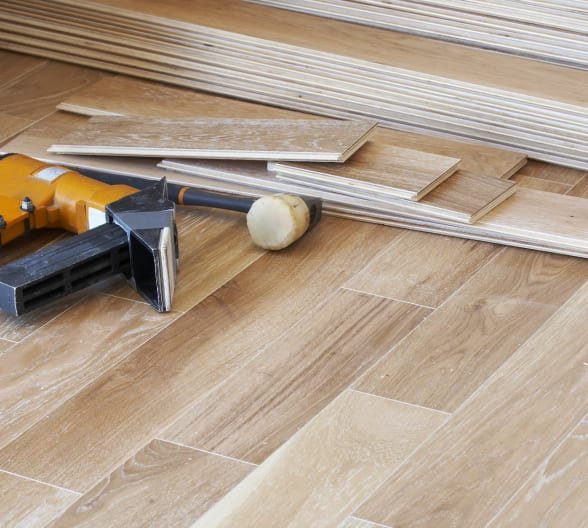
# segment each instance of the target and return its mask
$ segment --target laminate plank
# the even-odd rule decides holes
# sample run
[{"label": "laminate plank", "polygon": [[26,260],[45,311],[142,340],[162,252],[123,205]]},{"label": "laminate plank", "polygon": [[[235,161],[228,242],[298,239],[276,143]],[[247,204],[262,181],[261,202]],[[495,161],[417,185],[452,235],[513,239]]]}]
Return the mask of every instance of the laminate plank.
[{"label": "laminate plank", "polygon": [[517,174],[512,177],[512,181],[516,181],[521,187],[559,194],[566,194],[571,190],[572,186],[570,185],[546,179],[542,179],[522,174]]},{"label": "laminate plank", "polygon": [[517,174],[517,176],[528,176],[530,177],[571,186],[575,185],[583,178],[586,173],[585,171],[560,166],[534,160],[530,160]]},{"label": "laminate plank", "polygon": [[357,377],[422,321],[431,311],[423,308],[344,290],[340,290],[314,312],[313,317],[302,321],[233,376],[195,405],[159,437],[259,464],[345,389]]},{"label": "laminate plank", "polygon": [[8,140],[19,132],[24,129],[31,124],[30,120],[18,117],[7,115],[0,113],[0,145],[4,142]]},{"label": "laminate plank", "polygon": [[14,342],[10,341],[0,338],[0,353],[3,353],[15,344]]},{"label": "laminate plank", "polygon": [[344,164],[340,165],[317,163],[291,163],[269,162],[268,169],[294,177],[298,176],[302,179],[341,185],[351,191],[364,189],[405,199],[418,200],[451,176],[457,169],[460,160],[414,150],[401,148],[369,141]]},{"label": "laminate plank", "polygon": [[312,421],[233,489],[194,524],[194,528],[229,526],[253,527],[264,526],[331,526],[336,527],[363,501],[384,478],[385,474],[397,467],[430,434],[445,421],[446,415],[355,392],[349,391],[342,394]]},{"label": "laminate plank", "polygon": [[573,196],[584,198],[588,198],[588,174],[583,179],[578,182],[568,193],[568,195]]},{"label": "laminate plank", "polygon": [[[473,223],[513,195],[516,190],[516,185],[513,181],[481,176],[463,171],[457,171],[449,178],[442,182],[417,202],[413,202],[390,196],[386,199],[388,204],[410,211],[418,212],[422,214],[447,218],[459,222]],[[343,185],[340,180],[328,180],[331,170],[325,171],[325,177],[310,176],[311,171],[307,170],[303,173],[297,170],[293,171],[281,164],[271,164],[272,168],[276,170],[276,177],[283,180],[327,191],[337,192],[368,200],[385,201],[381,189],[368,191],[361,189],[349,180]]]},{"label": "laminate plank", "polygon": [[9,115],[28,119],[34,121],[42,118],[53,112],[56,104],[80,88],[99,79],[103,74],[95,70],[78,66],[50,61],[44,64],[30,75],[24,78],[0,92],[0,112]]},{"label": "laminate plank", "polygon": [[0,62],[2,65],[2,79],[0,82],[0,93],[21,79],[29,75],[46,64],[44,60],[37,57],[1,50],[0,53]]},{"label": "laminate plank", "polygon": [[504,250],[475,275],[448,300],[353,385],[359,390],[450,412],[459,408],[494,371],[498,368],[588,279],[588,264],[585,260],[509,248]]},{"label": "laminate plank", "polygon": [[78,494],[29,480],[4,472],[0,470],[0,524],[6,528],[28,527],[33,528],[43,528],[78,498]]},{"label": "laminate plank", "polygon": [[506,526],[532,526],[545,528],[549,526],[586,526],[588,522],[588,506],[584,500],[588,492],[588,482],[586,478],[588,471],[588,420],[586,416],[583,421],[572,431],[570,435],[540,466],[530,479],[516,494],[514,498],[489,525],[493,527]]},{"label": "laminate plank", "polygon": [[348,281],[345,286],[358,291],[435,308],[441,304],[500,250],[499,246],[461,239],[408,231],[393,241],[387,249],[378,255],[362,270]]},{"label": "laminate plank", "polygon": [[0,451],[0,467],[37,478],[42,475],[49,481],[84,493],[163,429],[171,424],[192,405],[220,382],[241,368],[264,348],[299,321],[387,245],[397,232],[373,226],[327,218],[294,246],[278,253],[268,253],[103,375]]},{"label": "laminate plank", "polygon": [[[120,76],[104,78],[76,92],[59,105],[60,109],[91,115],[118,115],[155,117],[228,117],[235,118],[258,117],[310,119],[312,115],[212,95]],[[421,151],[461,159],[460,168],[479,174],[496,177],[508,177],[526,163],[525,155],[482,145],[475,145],[424,135],[387,129],[377,127],[370,139],[378,143]]]},{"label": "laminate plank", "polygon": [[421,445],[411,457],[354,515],[360,518],[395,526],[485,526],[512,495],[525,483],[529,476],[566,437],[588,411],[588,382],[585,363],[588,350],[588,328],[586,324],[588,313],[588,283],[585,283],[507,362],[431,437]]},{"label": "laminate plank", "polygon": [[27,339],[13,347],[0,358],[0,399],[2,410],[0,433],[0,447],[8,444],[75,394],[85,385],[98,377],[156,334],[173,320],[177,314],[161,315],[148,306],[104,295],[90,294],[79,303],[30,335]]},{"label": "laminate plank", "polygon": [[381,524],[377,524],[367,521],[353,517],[349,517],[337,528],[392,528]]},{"label": "laminate plank", "polygon": [[188,526],[220,499],[253,469],[251,465],[197,451],[160,440],[154,440],[84,495],[66,511],[52,524],[51,528],[77,526],[140,527],[163,526],[171,528]]},{"label": "laminate plank", "polygon": [[60,154],[74,154],[173,157],[187,157],[211,159],[293,160],[343,162],[364,144],[376,123],[364,121],[343,121],[331,119],[315,120],[243,119],[199,119],[195,118],[187,119],[142,118],[119,116],[95,116],[77,130],[62,138],[47,150]]}]

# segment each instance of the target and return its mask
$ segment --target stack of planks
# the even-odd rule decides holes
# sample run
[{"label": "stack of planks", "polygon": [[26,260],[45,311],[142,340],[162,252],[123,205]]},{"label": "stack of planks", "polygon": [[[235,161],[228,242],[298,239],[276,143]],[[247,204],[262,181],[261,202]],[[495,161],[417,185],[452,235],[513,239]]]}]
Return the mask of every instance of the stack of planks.
[{"label": "stack of planks", "polygon": [[0,47],[15,50],[232,96],[333,117],[376,119],[383,126],[505,147],[537,159],[588,170],[588,113],[586,91],[588,73],[395,32],[295,13],[234,0],[172,0],[160,3],[154,0],[56,0],[50,3],[40,0],[4,0],[0,5]]},{"label": "stack of planks", "polygon": [[[172,182],[252,197],[281,191],[323,197],[327,214],[430,232],[584,257],[588,257],[588,210],[583,199],[522,188],[511,197],[516,185],[508,179],[525,163],[524,156],[502,150],[374,127],[372,123],[325,120],[307,115],[121,77],[103,79],[71,96],[58,107],[71,113],[60,112],[5,145],[3,150],[24,153],[56,163],[73,165],[83,169],[99,169],[155,179],[167,176]],[[231,124],[233,134],[214,141],[211,150],[204,152],[204,138],[198,142],[199,150],[182,151],[181,156],[212,156],[237,159],[194,159],[178,157],[157,161],[170,146],[170,122]],[[302,125],[316,131],[325,126],[346,134],[333,142],[344,156],[335,161],[330,151],[331,162],[319,161],[315,152],[304,154],[314,161],[300,161],[300,152],[308,149],[313,140],[315,151],[324,143],[296,134]],[[255,126],[249,129],[249,138],[237,131],[237,126],[249,126],[261,121],[264,126],[275,125],[273,135],[255,133]],[[257,153],[235,150],[235,142],[246,139],[256,145]],[[125,126],[136,127],[132,136],[121,132]],[[281,151],[272,156],[267,154],[280,145]],[[291,138],[288,146],[282,142],[284,134]],[[263,160],[271,157],[275,159],[269,165]],[[358,149],[351,156],[349,146]],[[140,154],[140,158],[127,157]]]},{"label": "stack of planks", "polygon": [[505,52],[582,69],[588,69],[588,7],[585,1],[579,0],[538,2],[531,0],[518,1],[506,0],[493,1],[475,0],[274,0],[247,0],[256,3],[378,27]]}]

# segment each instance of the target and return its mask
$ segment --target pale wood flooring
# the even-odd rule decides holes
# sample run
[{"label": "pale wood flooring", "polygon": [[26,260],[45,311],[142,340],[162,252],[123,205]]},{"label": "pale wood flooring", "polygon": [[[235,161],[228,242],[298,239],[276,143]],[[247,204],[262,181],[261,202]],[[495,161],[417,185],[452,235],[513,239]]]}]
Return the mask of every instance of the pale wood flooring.
[{"label": "pale wood flooring", "polygon": [[[113,280],[18,320],[0,315],[0,526],[179,527],[187,526],[328,527],[337,528],[535,526],[571,528],[585,526],[588,515],[587,444],[588,380],[588,261],[329,217],[288,251],[270,254],[253,247],[240,214],[182,209],[178,217],[183,258],[173,313],[159,316],[121,280]],[[0,51],[0,130],[3,140],[53,112],[54,106],[102,73]],[[532,161],[514,178],[523,186],[588,198],[588,174]],[[1,249],[1,264],[65,235],[46,231]]]}]

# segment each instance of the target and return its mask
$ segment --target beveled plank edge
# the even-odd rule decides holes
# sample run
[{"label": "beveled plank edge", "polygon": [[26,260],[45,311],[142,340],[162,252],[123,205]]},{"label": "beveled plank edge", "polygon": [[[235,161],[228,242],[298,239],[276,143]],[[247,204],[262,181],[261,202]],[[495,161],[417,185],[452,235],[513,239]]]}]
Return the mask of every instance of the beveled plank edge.
[{"label": "beveled plank edge", "polygon": [[6,469],[0,468],[0,472],[20,479],[28,481],[61,491],[80,497],[82,493],[54,484],[53,484],[17,473],[12,472]]}]

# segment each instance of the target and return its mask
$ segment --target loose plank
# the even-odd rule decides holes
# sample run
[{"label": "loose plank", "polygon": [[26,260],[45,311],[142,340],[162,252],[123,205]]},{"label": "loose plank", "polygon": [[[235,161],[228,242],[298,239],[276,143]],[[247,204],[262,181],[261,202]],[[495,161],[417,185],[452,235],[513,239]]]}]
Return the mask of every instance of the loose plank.
[{"label": "loose plank", "polygon": [[506,502],[525,482],[529,475],[568,434],[588,411],[588,382],[585,363],[588,350],[588,283],[585,283],[562,308],[507,361],[496,372],[467,403],[462,406],[432,437],[425,441],[402,468],[380,487],[379,491],[354,514],[360,518],[395,526],[485,526]]},{"label": "loose plank", "polygon": [[95,116],[77,130],[62,138],[47,150],[60,154],[73,154],[200,158],[211,159],[291,160],[343,162],[364,144],[377,123],[364,121],[344,121],[331,119],[301,120],[266,119],[196,119],[142,118],[118,116]]},{"label": "loose plank", "polygon": [[260,463],[347,387],[357,377],[417,325],[429,313],[428,309],[344,290],[340,290],[316,310],[312,318],[305,319],[228,380],[213,391],[160,436],[174,441],[256,463]]},{"label": "loose plank", "polygon": [[78,494],[19,477],[0,470],[0,525],[7,527],[44,527],[54,519],[78,498]]},{"label": "loose plank", "polygon": [[[256,117],[302,119],[313,118],[309,114],[241,101],[126,77],[119,76],[105,78],[76,92],[59,105],[61,109],[86,115],[118,115],[156,117],[216,117],[237,118]],[[441,138],[377,127],[370,139],[378,143],[411,149],[461,159],[460,169],[488,176],[508,178],[526,163],[526,157],[521,154],[482,145],[474,145]]]},{"label": "loose plank", "polygon": [[586,478],[588,474],[588,415],[570,434],[568,438],[540,465],[539,469],[531,478],[516,494],[514,498],[489,526],[494,527],[530,526],[546,528],[550,526],[583,526],[588,518],[588,505],[585,499],[588,492],[588,482]]},{"label": "loose plank", "polygon": [[81,497],[50,526],[54,528],[77,526],[103,526],[125,528],[129,526],[163,526],[171,528],[188,526],[224,495],[250,472],[253,466],[240,462],[219,457],[159,440],[154,440]]},{"label": "loose plank", "polygon": [[507,248],[475,275],[444,304],[431,315],[353,386],[360,390],[449,412],[454,411],[529,337],[588,279],[588,261],[543,253]]},{"label": "loose plank", "polygon": [[216,385],[243,366],[260,351],[310,312],[396,236],[396,232],[365,224],[356,224],[337,219],[327,218],[294,246],[282,252],[267,254],[137,350],[18,438],[0,452],[0,466],[38,479],[42,474],[47,480],[81,492],[86,491],[177,418]]},{"label": "loose plank", "polygon": [[351,279],[345,286],[352,289],[372,294],[431,307],[437,307],[443,302],[473,274],[501,249],[497,246],[468,240],[407,231],[393,241],[387,249],[381,253],[361,271]]},{"label": "loose plank", "polygon": [[419,200],[444,181],[456,171],[460,160],[410,149],[402,148],[370,141],[350,158],[345,164],[339,165],[319,163],[288,163],[272,162],[268,164],[268,169],[305,181],[309,180],[324,183],[346,189],[352,192],[363,190],[410,200]]},{"label": "loose plank", "polygon": [[233,489],[194,524],[194,528],[204,528],[236,526],[244,527],[277,526],[305,527],[312,526],[337,526],[385,479],[384,475],[396,467],[433,431],[447,419],[442,414],[355,392],[349,391],[342,394],[312,421]]},{"label": "loose plank", "polygon": [[171,322],[176,315],[161,315],[145,304],[92,293],[73,308],[65,312],[4,354],[0,362],[0,406],[2,410],[0,421],[0,446],[6,445],[71,397],[86,384],[99,376]]}]

